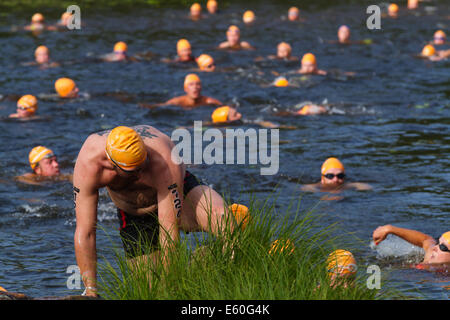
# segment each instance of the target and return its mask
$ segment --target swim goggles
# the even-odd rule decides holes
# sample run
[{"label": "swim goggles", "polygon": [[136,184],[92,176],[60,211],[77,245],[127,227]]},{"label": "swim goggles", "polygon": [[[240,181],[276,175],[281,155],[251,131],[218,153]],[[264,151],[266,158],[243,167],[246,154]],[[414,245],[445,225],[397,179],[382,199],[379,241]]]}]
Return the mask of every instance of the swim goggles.
[{"label": "swim goggles", "polygon": [[343,173],[335,174],[337,175],[330,173],[326,174],[323,175],[323,176],[328,179],[331,180],[336,176],[338,179],[343,180],[345,178],[345,174]]}]

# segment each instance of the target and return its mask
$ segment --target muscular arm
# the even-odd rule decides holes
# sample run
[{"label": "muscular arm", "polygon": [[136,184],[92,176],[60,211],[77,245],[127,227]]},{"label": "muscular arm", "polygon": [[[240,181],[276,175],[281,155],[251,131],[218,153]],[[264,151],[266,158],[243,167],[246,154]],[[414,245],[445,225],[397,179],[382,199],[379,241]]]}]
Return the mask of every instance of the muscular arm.
[{"label": "muscular arm", "polygon": [[405,240],[414,245],[421,247],[426,251],[435,244],[434,239],[430,236],[421,232],[414,230],[392,226],[393,225],[387,225],[376,228],[373,234],[373,239],[376,245],[385,239],[388,234],[393,234]]},{"label": "muscular arm", "polygon": [[98,201],[98,189],[95,184],[96,174],[92,175],[92,168],[89,168],[84,162],[80,151],[80,154],[75,165],[73,179],[75,208],[76,214],[76,228],[74,236],[74,243],[76,259],[86,288],[86,295],[95,295],[97,291],[87,288],[90,287],[96,288],[97,257],[96,246],[97,203]]}]

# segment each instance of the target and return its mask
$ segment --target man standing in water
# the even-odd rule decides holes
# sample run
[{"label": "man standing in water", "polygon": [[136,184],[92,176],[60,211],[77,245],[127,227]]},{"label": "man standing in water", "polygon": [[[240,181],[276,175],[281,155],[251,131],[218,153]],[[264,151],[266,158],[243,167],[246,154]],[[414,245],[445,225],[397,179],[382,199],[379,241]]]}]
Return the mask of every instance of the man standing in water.
[{"label": "man standing in water", "polygon": [[[76,229],[74,237],[75,254],[86,289],[86,295],[96,296],[97,292],[96,286],[97,260],[96,239],[97,207],[100,188],[106,187],[111,199],[117,207],[121,226],[120,231],[126,255],[132,265],[141,262],[153,262],[162,261],[167,265],[168,253],[180,237],[179,230],[190,231],[211,231],[215,234],[234,228],[234,221],[225,208],[224,200],[216,191],[198,181],[194,176],[187,171],[184,164],[176,164],[171,158],[174,145],[170,138],[155,128],[145,125],[140,125],[132,128],[123,126],[117,127],[110,131],[90,135],[84,143],[79,153],[74,170],[74,197],[76,216]],[[151,252],[142,250],[142,241],[150,244]],[[163,260],[158,260],[159,255]]]}]

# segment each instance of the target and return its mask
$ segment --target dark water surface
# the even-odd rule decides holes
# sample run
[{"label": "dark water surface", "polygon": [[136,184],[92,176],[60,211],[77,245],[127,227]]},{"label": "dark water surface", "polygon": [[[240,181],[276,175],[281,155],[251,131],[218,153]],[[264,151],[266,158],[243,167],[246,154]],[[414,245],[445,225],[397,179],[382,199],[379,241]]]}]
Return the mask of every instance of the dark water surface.
[{"label": "dark water surface", "polygon": [[[402,11],[398,20],[382,19],[382,30],[371,31],[366,28],[366,5],[339,5],[319,10],[302,11],[305,21],[292,23],[280,20],[290,6],[267,4],[253,5],[258,19],[252,26],[243,26],[241,17],[246,8],[234,4],[216,16],[194,22],[187,19],[185,9],[148,9],[123,12],[106,10],[82,12],[84,26],[81,31],[47,32],[37,36],[22,32],[10,32],[10,26],[28,22],[29,16],[9,15],[0,22],[0,93],[6,97],[0,103],[0,137],[2,149],[0,159],[0,285],[10,290],[36,296],[64,295],[80,293],[66,289],[67,267],[76,264],[73,246],[75,223],[71,183],[61,182],[40,186],[30,186],[15,182],[13,177],[29,171],[28,154],[34,145],[43,144],[57,152],[63,172],[71,173],[81,144],[91,132],[120,125],[150,124],[169,134],[179,126],[192,126],[194,120],[209,120],[213,107],[185,111],[172,107],[152,111],[138,107],[139,102],[161,102],[183,93],[183,81],[190,68],[159,63],[161,57],[174,57],[177,39],[188,38],[195,54],[210,53],[223,72],[201,73],[204,94],[237,105],[246,119],[261,119],[299,127],[294,130],[280,130],[280,139],[287,142],[280,145],[280,170],[276,176],[260,176],[258,166],[232,165],[193,165],[191,171],[206,180],[218,191],[227,193],[245,203],[250,193],[263,200],[277,188],[279,213],[295,198],[301,198],[301,210],[307,210],[316,205],[318,213],[325,214],[324,225],[340,221],[343,231],[352,232],[363,241],[357,259],[364,264],[379,263],[390,273],[383,280],[400,284],[402,292],[413,297],[424,296],[431,299],[449,299],[448,276],[385,263],[369,246],[372,232],[377,226],[389,223],[438,236],[449,229],[450,61],[428,62],[414,57],[438,28],[449,32],[450,12],[447,4],[428,2],[415,13]],[[299,88],[263,87],[275,79],[271,71],[283,73],[300,68],[297,63],[268,62],[254,63],[255,56],[274,54],[279,41],[290,42],[297,57],[311,51],[316,55],[320,69],[357,72],[353,79],[341,75],[294,77],[288,74],[289,79],[299,84]],[[344,162],[350,180],[370,183],[374,189],[368,192],[345,191],[343,200],[318,203],[322,194],[302,193],[299,184],[318,182],[321,164],[328,156],[337,156]],[[13,121],[3,119],[15,111],[16,99],[7,99],[13,95],[54,93],[54,80],[64,76],[73,78],[81,91],[92,95],[88,100],[60,101],[40,100],[38,114],[47,118],[40,121]],[[149,51],[158,55],[156,59],[132,63],[91,63],[86,58],[112,51],[114,43],[121,40],[128,43],[130,54]],[[325,99],[341,112],[311,117],[276,117],[274,111],[293,109],[296,104],[305,101],[321,102]],[[225,31],[231,23],[241,27],[241,37],[257,47],[256,52],[218,52],[213,48],[225,39]],[[118,223],[114,207],[103,189],[100,196],[99,221],[118,245]],[[34,49],[41,44],[49,46],[53,60],[75,62],[58,68],[44,70],[22,66],[23,62],[32,61]],[[337,27],[343,23],[351,27],[353,40],[372,38],[373,45],[341,46],[327,42],[336,38]],[[111,240],[99,231],[97,246],[101,254],[111,258]]]}]

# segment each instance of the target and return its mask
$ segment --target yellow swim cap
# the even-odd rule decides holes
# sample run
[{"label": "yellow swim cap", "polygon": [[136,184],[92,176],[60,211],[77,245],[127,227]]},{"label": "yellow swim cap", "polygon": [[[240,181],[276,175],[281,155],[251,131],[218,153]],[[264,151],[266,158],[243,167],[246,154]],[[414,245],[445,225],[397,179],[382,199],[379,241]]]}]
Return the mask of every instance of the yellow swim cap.
[{"label": "yellow swim cap", "polygon": [[140,135],[134,129],[124,126],[119,126],[110,131],[105,146],[107,156],[118,166],[123,169],[128,170],[132,167],[136,167],[142,164],[146,160],[147,152],[145,145]]},{"label": "yellow swim cap", "polygon": [[207,4],[207,8],[211,10],[212,9],[217,8],[218,4],[217,1],[213,0],[208,0]]},{"label": "yellow swim cap", "polygon": [[38,106],[38,102],[35,96],[31,95],[24,95],[19,99],[17,103],[17,107],[23,108],[27,110],[26,111],[34,113],[37,110]]},{"label": "yellow swim cap", "polygon": [[243,19],[244,23],[250,23],[254,21],[255,17],[255,15],[253,11],[249,10],[247,10],[243,15]]},{"label": "yellow swim cap", "polygon": [[128,47],[127,48],[127,44],[125,42],[119,41],[121,42],[117,42],[114,47],[114,52],[126,52]]},{"label": "yellow swim cap", "polygon": [[450,231],[447,232],[442,235],[442,236],[450,245]]},{"label": "yellow swim cap", "polygon": [[301,62],[302,64],[308,62],[315,64],[316,64],[316,58],[314,54],[310,53],[306,53],[302,58]]},{"label": "yellow swim cap", "polygon": [[307,105],[303,106],[299,111],[298,109],[297,114],[303,115],[307,115],[311,109],[313,107],[310,105]]},{"label": "yellow swim cap", "polygon": [[198,3],[194,3],[190,8],[191,11],[201,11],[201,9],[202,9],[200,4]]},{"label": "yellow swim cap", "polygon": [[44,16],[40,13],[35,13],[32,17],[31,21],[34,23],[39,23],[40,21],[40,23],[44,22]]},{"label": "yellow swim cap", "polygon": [[76,85],[75,83],[72,79],[66,78],[59,78],[55,83],[55,89],[57,93],[58,93],[60,97],[67,97],[71,91],[72,92],[76,87]]},{"label": "yellow swim cap", "polygon": [[194,82],[201,82],[200,78],[195,74],[191,73],[193,74],[188,74],[185,78],[184,83],[184,87],[186,87],[189,83]]},{"label": "yellow swim cap", "polygon": [[196,60],[198,65],[201,70],[203,70],[210,66],[210,65],[214,64],[214,59],[210,56],[206,54],[201,54]]},{"label": "yellow swim cap", "polygon": [[178,39],[177,46],[177,52],[179,52],[181,50],[187,49],[191,49],[191,46],[188,40],[184,39],[180,39],[179,41]]},{"label": "yellow swim cap", "polygon": [[29,161],[31,169],[34,170],[40,161],[44,159],[45,158],[49,158],[54,156],[54,154],[52,150],[47,148],[43,146],[37,146],[32,149],[29,154]]},{"label": "yellow swim cap", "polygon": [[275,79],[274,85],[277,87],[287,87],[289,84],[288,80],[286,78],[282,77],[277,77],[279,78]]},{"label": "yellow swim cap", "polygon": [[278,240],[273,241],[271,245],[271,249],[269,250],[269,254],[281,253],[285,250],[290,252],[287,254],[292,254],[294,251],[295,247],[292,241],[288,239],[284,240],[280,240],[276,239]]},{"label": "yellow swim cap", "polygon": [[235,32],[240,33],[240,29],[236,26],[235,25],[231,25],[228,29],[227,32]]},{"label": "yellow swim cap", "polygon": [[232,211],[233,214],[238,225],[240,225],[242,229],[246,228],[249,222],[250,218],[250,216],[248,212],[248,208],[244,205],[233,203],[235,204],[233,204],[229,206],[229,210]]},{"label": "yellow swim cap", "polygon": [[342,275],[345,274],[356,274],[357,268],[356,261],[352,253],[348,251],[342,249],[338,249],[333,252],[328,256],[327,263],[327,270],[329,275],[331,276],[334,274]]},{"label": "yellow swim cap", "polygon": [[438,30],[434,33],[434,37],[439,37],[446,38],[446,35],[444,31],[442,30]]},{"label": "yellow swim cap", "polygon": [[45,53],[49,54],[49,50],[46,46],[42,45],[40,46],[38,46],[35,51],[35,56],[37,56],[39,54]]},{"label": "yellow swim cap", "polygon": [[325,174],[328,170],[333,169],[335,168],[340,169],[344,172],[345,170],[344,166],[338,159],[334,157],[331,157],[324,161],[323,165],[322,163],[321,171],[322,175]]},{"label": "yellow swim cap", "polygon": [[399,8],[397,4],[393,3],[389,5],[388,10],[389,12],[394,13],[398,12]]},{"label": "yellow swim cap", "polygon": [[435,47],[429,44],[425,46],[422,51],[422,55],[428,57],[433,56],[436,52]]},{"label": "yellow swim cap", "polygon": [[290,53],[292,50],[291,46],[287,43],[286,42],[282,42],[280,43],[279,43],[277,47],[280,48],[284,48],[288,50]]},{"label": "yellow swim cap", "polygon": [[216,108],[214,111],[211,116],[213,123],[223,123],[228,121],[228,116],[230,109],[230,107],[228,106],[221,106],[223,107]]}]

